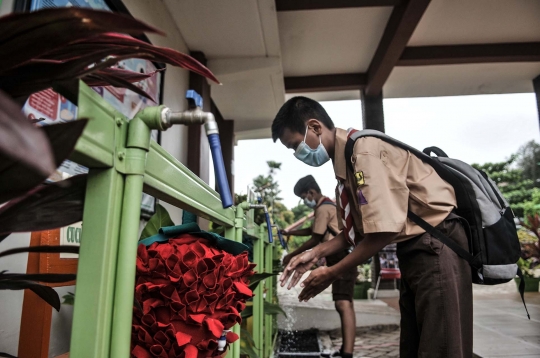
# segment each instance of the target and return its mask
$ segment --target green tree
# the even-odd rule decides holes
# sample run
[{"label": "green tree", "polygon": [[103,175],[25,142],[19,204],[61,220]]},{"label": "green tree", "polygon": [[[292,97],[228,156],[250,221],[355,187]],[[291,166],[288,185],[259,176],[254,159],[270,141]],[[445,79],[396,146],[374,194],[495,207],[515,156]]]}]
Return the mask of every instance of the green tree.
[{"label": "green tree", "polygon": [[533,140],[531,140],[522,146],[518,151],[517,155],[518,157],[517,162],[518,166],[523,172],[523,177],[532,181],[535,187],[540,187],[540,145]]},{"label": "green tree", "polygon": [[313,209],[303,204],[300,204],[295,207],[291,209],[291,210],[294,215],[294,222],[295,222],[310,214],[313,210]]},{"label": "green tree", "polygon": [[[253,183],[257,192],[261,195],[263,202],[267,206],[273,222],[281,228],[288,226],[294,222],[294,214],[284,205],[279,201],[283,199],[279,195],[281,192],[279,185],[275,178],[277,172],[281,167],[281,163],[273,161],[267,161],[269,170],[267,175],[260,175],[253,179]],[[265,222],[263,210],[257,210],[255,213],[255,221],[257,224],[261,224]]]},{"label": "green tree", "polygon": [[[299,247],[311,237],[309,236],[291,236],[288,242],[288,252],[291,252],[295,250]],[[311,227],[313,223],[312,220],[306,220],[300,228],[300,229],[307,228]]]}]

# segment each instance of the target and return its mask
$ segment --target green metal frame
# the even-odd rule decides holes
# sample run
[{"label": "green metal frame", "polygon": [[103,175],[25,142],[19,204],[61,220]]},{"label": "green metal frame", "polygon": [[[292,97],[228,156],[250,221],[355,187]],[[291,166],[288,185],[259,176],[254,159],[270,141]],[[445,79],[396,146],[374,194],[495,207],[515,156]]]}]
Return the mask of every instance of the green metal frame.
[{"label": "green metal frame", "polygon": [[[254,251],[254,262],[258,264],[258,271],[272,271],[274,245],[267,243],[265,227],[256,228],[250,218],[246,217],[247,205],[223,209],[219,195],[211,188],[150,138],[150,130],[156,129],[162,130],[160,119],[161,107],[152,107],[139,112],[133,120],[129,121],[115,110],[90,88],[81,82],[79,96],[79,117],[91,119],[76,147],[71,159],[90,168],[88,180],[83,218],[84,226],[79,259],[70,355],[74,357],[104,358],[109,357],[119,358],[130,356],[130,345],[133,301],[135,281],[135,268],[141,199],[143,191],[164,201],[221,225],[225,228],[225,238],[242,242],[242,232],[258,230]],[[262,357],[270,357],[272,350],[273,321],[264,315],[263,285],[259,285],[254,296],[254,328],[253,337]],[[238,358],[240,354],[240,346],[238,341],[232,344],[227,357]],[[267,279],[267,301],[276,279]],[[233,330],[240,335],[240,328],[237,324]]]}]

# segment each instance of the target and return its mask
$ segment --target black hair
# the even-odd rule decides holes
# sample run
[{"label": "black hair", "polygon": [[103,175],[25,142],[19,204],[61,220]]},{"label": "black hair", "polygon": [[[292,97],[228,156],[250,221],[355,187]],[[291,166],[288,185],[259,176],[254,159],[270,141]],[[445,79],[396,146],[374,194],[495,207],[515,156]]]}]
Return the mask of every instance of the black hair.
[{"label": "black hair", "polygon": [[293,190],[296,196],[301,197],[301,194],[306,193],[311,189],[315,190],[317,193],[321,193],[321,189],[320,188],[312,175],[308,175],[308,176],[301,178],[296,184]]},{"label": "black hair", "polygon": [[321,192],[321,190],[318,184],[314,181],[313,181],[309,183],[302,189],[305,189],[301,192],[303,193],[307,193],[307,192],[312,189],[316,191],[316,192],[320,194]]},{"label": "black hair", "polygon": [[304,134],[306,129],[306,122],[310,119],[316,119],[329,129],[334,129],[334,123],[320,103],[307,97],[298,96],[292,98],[285,102],[278,112],[272,124],[272,138],[275,143],[281,136],[286,127],[292,131]]}]

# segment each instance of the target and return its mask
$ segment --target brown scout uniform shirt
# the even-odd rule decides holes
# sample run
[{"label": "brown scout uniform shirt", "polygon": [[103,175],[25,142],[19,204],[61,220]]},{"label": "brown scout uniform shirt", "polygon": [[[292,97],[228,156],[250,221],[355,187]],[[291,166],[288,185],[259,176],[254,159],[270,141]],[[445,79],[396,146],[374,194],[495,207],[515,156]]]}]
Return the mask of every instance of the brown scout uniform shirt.
[{"label": "brown scout uniform shirt", "polygon": [[329,198],[322,197],[317,204],[318,205],[315,209],[314,216],[314,222],[312,226],[312,233],[322,235],[324,235],[322,242],[328,241],[334,237],[328,228],[329,226],[333,232],[338,233],[340,230],[338,225],[338,221],[336,211],[336,207],[330,204],[320,205],[324,200]]},{"label": "brown scout uniform shirt", "polygon": [[[422,229],[407,218],[408,208],[433,226],[440,224],[457,205],[453,187],[442,179],[430,165],[426,164],[409,152],[377,138],[371,137],[360,138],[356,141],[351,159],[354,169],[353,174],[347,166],[345,160],[345,147],[347,139],[347,130],[336,128],[334,159],[334,168],[337,180],[345,179],[345,188],[347,192],[357,238],[361,238],[363,234],[385,232],[400,233],[395,242],[403,241],[425,233]],[[344,229],[338,199],[337,207],[339,231]],[[359,195],[363,195],[365,199],[364,204],[359,204]],[[340,197],[336,186],[336,198]]]}]

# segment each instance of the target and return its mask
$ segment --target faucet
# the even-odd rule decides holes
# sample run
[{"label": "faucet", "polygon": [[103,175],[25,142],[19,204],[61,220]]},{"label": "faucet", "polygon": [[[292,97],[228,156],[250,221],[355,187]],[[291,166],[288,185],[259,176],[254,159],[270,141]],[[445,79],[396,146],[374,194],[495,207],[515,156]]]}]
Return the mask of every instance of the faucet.
[{"label": "faucet", "polygon": [[247,190],[247,202],[243,203],[245,209],[263,209],[267,226],[268,237],[269,243],[273,243],[273,238],[272,229],[273,225],[271,223],[270,217],[267,206],[263,203],[261,195],[255,192],[255,191],[251,185],[248,185]]},{"label": "faucet", "polygon": [[212,155],[218,190],[221,197],[223,209],[233,206],[232,196],[226,174],[221,148],[219,136],[218,126],[214,116],[211,112],[206,112],[202,111],[203,99],[195,90],[188,90],[186,93],[186,98],[188,102],[188,110],[181,112],[175,112],[165,107],[161,113],[161,125],[165,130],[176,124],[190,125],[195,124],[204,124],[205,129],[208,139]]}]

